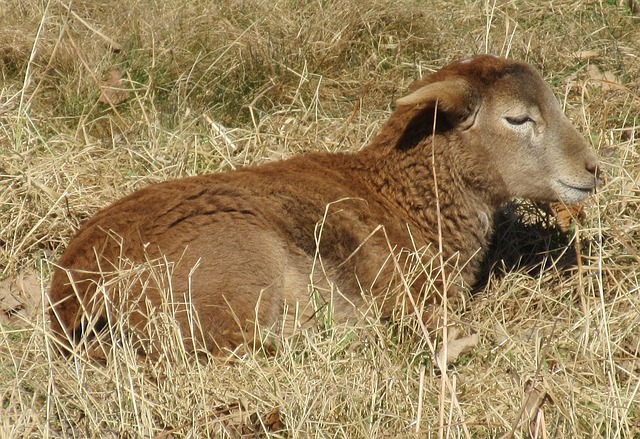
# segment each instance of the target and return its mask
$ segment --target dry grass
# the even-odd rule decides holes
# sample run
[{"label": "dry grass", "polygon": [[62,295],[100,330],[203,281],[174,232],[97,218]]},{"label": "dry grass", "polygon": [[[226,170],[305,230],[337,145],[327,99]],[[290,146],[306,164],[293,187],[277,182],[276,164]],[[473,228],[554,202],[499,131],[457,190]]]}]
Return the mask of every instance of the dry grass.
[{"label": "dry grass", "polygon": [[[182,2],[168,1],[79,2],[26,0],[8,3],[0,9],[0,271],[0,423],[0,437],[439,437],[640,438],[640,128],[640,22],[625,6],[612,1],[548,0],[429,2],[375,0]],[[47,286],[51,265],[81,222],[99,208],[145,184],[179,176],[221,171],[311,150],[357,150],[371,138],[410,82],[454,59],[485,51],[531,61],[548,77],[576,125],[590,138],[601,157],[606,183],[587,206],[587,219],[564,235],[536,208],[526,205],[505,212],[485,282],[463,308],[453,309],[448,316],[479,336],[477,347],[443,367],[435,361],[443,337],[427,338],[410,314],[391,323],[367,322],[352,328],[327,327],[283,342],[275,354],[247,353],[227,362],[185,355],[170,321],[157,322],[167,354],[155,360],[139,359],[126,343],[100,364],[75,356],[68,360],[55,357],[42,306],[34,306]],[[125,93],[104,92],[111,87],[125,89]],[[113,70],[123,78],[109,83]]]}]

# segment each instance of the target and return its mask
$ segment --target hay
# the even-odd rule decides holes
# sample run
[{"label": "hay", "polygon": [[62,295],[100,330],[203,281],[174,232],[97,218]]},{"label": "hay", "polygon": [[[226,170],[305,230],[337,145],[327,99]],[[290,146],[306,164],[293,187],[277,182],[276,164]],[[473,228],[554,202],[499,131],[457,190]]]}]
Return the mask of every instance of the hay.
[{"label": "hay", "polygon": [[[5,437],[487,437],[640,437],[640,168],[638,140],[640,123],[638,17],[616,2],[583,2],[572,0],[496,2],[331,1],[317,2],[242,0],[226,2],[41,2],[25,0],[0,9],[0,276],[0,297],[7,298],[0,323],[0,436]],[[47,287],[51,266],[83,220],[111,201],[151,182],[188,175],[222,171],[314,150],[357,150],[370,140],[411,81],[457,58],[487,51],[535,63],[554,87],[570,117],[600,153],[605,183],[585,208],[586,220],[561,233],[545,211],[525,203],[505,210],[483,282],[463,309],[450,310],[449,320],[461,323],[478,337],[470,351],[453,358],[443,372],[436,363],[443,339],[427,340],[410,314],[392,323],[366,322],[351,328],[330,327],[282,342],[275,353],[248,352],[226,362],[179,353],[179,338],[168,321],[164,337],[172,355],[140,359],[126,341],[100,364],[76,355],[69,359],[56,358],[43,309],[31,302]],[[103,98],[105,87],[125,90],[112,99]],[[35,273],[40,281],[10,287]]]}]

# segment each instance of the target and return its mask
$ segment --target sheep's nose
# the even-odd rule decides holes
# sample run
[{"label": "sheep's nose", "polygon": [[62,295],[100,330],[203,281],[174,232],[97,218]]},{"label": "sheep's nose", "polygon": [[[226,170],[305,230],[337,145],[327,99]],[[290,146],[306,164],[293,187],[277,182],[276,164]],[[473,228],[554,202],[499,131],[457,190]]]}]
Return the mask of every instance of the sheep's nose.
[{"label": "sheep's nose", "polygon": [[585,165],[585,169],[593,175],[594,177],[595,182],[594,183],[596,188],[601,185],[601,171],[597,161],[591,161],[593,162],[589,162]]}]

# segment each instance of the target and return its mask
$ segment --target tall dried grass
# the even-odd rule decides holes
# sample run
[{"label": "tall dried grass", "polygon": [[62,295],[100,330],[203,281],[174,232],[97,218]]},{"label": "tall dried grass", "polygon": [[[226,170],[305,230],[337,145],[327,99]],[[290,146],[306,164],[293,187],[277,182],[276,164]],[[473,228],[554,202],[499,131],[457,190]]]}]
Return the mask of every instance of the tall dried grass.
[{"label": "tall dried grass", "polygon": [[[26,0],[6,3],[0,10],[0,221],[0,322],[0,437],[581,437],[640,438],[640,176],[638,133],[640,122],[640,23],[626,8],[609,1],[549,0],[429,2],[374,0],[306,2],[281,0],[72,2]],[[367,143],[410,82],[454,59],[486,51],[529,61],[541,68],[574,121],[601,154],[605,183],[587,207],[587,219],[563,234],[539,208],[525,204],[505,211],[484,281],[463,309],[450,309],[449,317],[478,335],[479,344],[444,367],[435,360],[446,340],[427,338],[409,311],[392,322],[369,321],[350,328],[328,326],[281,342],[276,353],[247,352],[225,361],[186,355],[175,327],[160,315],[156,326],[165,354],[157,358],[139,358],[127,342],[112,351],[103,363],[92,362],[77,354],[68,359],[55,357],[44,311],[6,298],[40,297],[46,289],[51,265],[82,221],[110,201],[150,182],[199,173],[216,172],[312,150],[355,150]],[[38,283],[13,282],[35,272]]]}]

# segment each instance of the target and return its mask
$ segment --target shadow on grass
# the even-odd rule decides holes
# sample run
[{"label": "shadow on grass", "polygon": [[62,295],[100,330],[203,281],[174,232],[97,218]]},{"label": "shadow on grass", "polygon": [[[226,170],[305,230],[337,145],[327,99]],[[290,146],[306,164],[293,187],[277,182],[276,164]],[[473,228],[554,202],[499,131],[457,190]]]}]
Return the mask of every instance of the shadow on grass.
[{"label": "shadow on grass", "polygon": [[558,226],[546,206],[524,202],[511,202],[504,207],[494,216],[495,226],[495,232],[487,254],[484,258],[476,284],[473,289],[474,293],[481,291],[486,287],[490,279],[501,279],[506,273],[518,270],[526,272],[533,276],[553,267],[560,271],[576,266],[578,260],[575,246],[573,244],[573,233],[562,231]]}]

